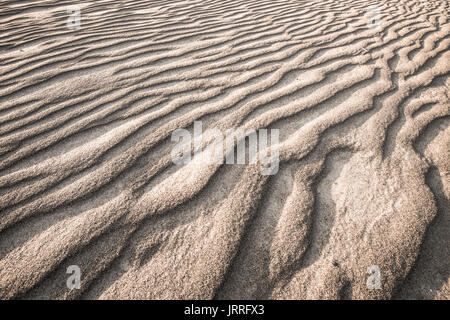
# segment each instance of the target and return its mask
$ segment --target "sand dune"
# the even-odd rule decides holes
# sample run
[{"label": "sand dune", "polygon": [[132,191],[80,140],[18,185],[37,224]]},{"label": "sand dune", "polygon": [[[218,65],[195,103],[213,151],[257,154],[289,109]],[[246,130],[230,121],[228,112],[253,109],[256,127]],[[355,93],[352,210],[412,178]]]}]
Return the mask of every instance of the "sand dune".
[{"label": "sand dune", "polygon": [[[318,0],[226,0],[28,1],[0,0],[0,245],[0,299],[450,299],[450,0]],[[274,175],[261,175],[261,164],[174,164],[171,157],[173,130],[184,128],[193,133],[194,121],[202,121],[204,130],[279,129],[279,172]],[[81,269],[81,288],[67,287],[68,267],[75,265]],[[80,28],[69,28],[67,8],[76,6],[81,10]],[[380,288],[368,286],[373,268],[379,269]],[[374,4],[379,11],[378,22],[368,8]]]}]

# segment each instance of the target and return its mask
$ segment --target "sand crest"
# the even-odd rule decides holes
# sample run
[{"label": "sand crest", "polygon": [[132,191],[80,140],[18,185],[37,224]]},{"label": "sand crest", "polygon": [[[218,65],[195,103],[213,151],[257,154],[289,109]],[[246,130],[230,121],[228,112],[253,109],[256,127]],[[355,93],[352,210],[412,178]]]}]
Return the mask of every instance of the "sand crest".
[{"label": "sand crest", "polygon": [[[339,0],[229,0],[25,1],[5,0],[0,2],[0,281],[0,299],[446,299],[450,299],[450,0],[385,0],[377,1]],[[176,144],[171,135],[179,128],[193,134],[196,120],[202,123],[203,131],[216,130],[226,136],[227,130],[278,130],[279,167],[274,175],[262,175],[262,163],[174,163],[171,154]],[[71,285],[71,275],[80,270],[79,287]],[[208,140],[201,147],[212,146]]]}]

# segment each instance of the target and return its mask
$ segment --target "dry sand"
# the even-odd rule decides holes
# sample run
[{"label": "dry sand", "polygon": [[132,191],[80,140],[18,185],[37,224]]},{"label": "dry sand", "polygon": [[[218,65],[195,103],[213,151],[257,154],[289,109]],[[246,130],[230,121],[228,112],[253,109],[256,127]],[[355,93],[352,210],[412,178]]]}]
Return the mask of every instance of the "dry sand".
[{"label": "dry sand", "polygon": [[[317,0],[77,1],[31,1],[1,0],[0,13],[0,299],[167,299],[450,299],[450,125],[450,0]],[[171,133],[178,128],[192,130],[195,119],[203,122],[203,128],[280,129],[280,171],[274,176],[261,176],[259,165],[173,165]],[[81,268],[81,289],[68,289],[66,269],[73,264]],[[67,28],[67,6],[78,5],[81,10],[81,29]],[[381,289],[367,288],[368,268],[375,265],[379,267]],[[380,8],[381,26],[372,28],[367,6],[376,5]]]}]

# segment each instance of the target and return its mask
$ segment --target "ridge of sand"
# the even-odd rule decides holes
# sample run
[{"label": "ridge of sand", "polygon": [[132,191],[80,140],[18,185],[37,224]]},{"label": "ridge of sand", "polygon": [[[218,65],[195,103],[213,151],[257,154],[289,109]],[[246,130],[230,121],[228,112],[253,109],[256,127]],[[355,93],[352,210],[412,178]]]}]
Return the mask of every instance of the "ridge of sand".
[{"label": "ridge of sand", "polygon": [[[450,299],[450,76],[450,0],[311,1],[301,0],[93,1],[4,1],[0,2],[0,248],[0,298],[51,299],[375,299]],[[174,145],[170,138],[174,129],[185,128],[192,132],[194,121],[202,121],[204,129],[280,129],[280,170],[275,176],[261,176],[259,165],[174,165],[170,153]],[[67,267],[71,265],[79,265],[83,276],[80,290],[66,288]],[[367,289],[367,267],[375,265],[381,270],[381,290]],[[81,29],[67,29],[67,6],[81,7]],[[371,4],[380,7],[381,27],[369,28],[367,10]]]}]

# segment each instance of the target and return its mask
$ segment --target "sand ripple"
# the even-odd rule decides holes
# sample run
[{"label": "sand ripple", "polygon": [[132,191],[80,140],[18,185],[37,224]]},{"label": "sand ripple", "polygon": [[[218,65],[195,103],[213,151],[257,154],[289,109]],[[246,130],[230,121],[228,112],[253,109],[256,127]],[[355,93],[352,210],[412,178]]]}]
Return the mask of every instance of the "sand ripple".
[{"label": "sand ripple", "polygon": [[[450,299],[450,127],[450,0],[315,1],[293,0],[101,1],[3,1],[0,7],[0,261],[0,298],[103,299],[261,299],[376,299],[407,298]],[[179,127],[192,131],[194,121],[202,121],[204,129],[280,129],[280,170],[275,176],[262,176],[258,165],[175,166],[171,160],[171,133]],[[80,265],[82,276],[81,289],[67,289],[67,269],[71,265]],[[367,267],[375,265],[381,270],[381,290],[367,289]],[[81,29],[67,29],[67,6],[81,7]],[[379,5],[381,16],[379,28],[369,28],[367,10],[369,4]]]}]

